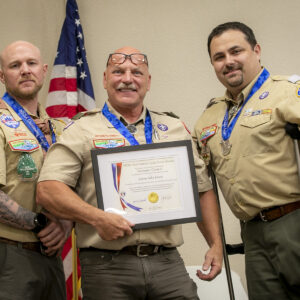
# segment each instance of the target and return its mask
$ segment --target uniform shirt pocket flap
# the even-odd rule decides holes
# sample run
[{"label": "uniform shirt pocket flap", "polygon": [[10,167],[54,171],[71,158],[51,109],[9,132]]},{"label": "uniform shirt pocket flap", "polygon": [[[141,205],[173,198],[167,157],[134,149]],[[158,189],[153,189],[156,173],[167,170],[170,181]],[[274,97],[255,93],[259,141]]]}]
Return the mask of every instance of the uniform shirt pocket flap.
[{"label": "uniform shirt pocket flap", "polygon": [[270,121],[271,119],[271,114],[259,114],[261,115],[250,116],[244,117],[240,123],[240,125],[245,127],[254,128],[261,125],[266,123]]}]

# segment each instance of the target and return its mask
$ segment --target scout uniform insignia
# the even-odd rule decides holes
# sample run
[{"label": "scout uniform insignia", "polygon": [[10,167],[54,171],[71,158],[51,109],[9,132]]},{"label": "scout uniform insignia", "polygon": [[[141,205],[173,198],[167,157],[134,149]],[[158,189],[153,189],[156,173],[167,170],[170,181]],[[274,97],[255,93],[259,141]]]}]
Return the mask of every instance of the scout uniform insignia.
[{"label": "scout uniform insignia", "polygon": [[262,100],[266,98],[269,94],[269,92],[267,91],[265,92],[263,92],[259,97],[260,100]]},{"label": "scout uniform insignia", "polygon": [[168,130],[168,126],[164,124],[157,124],[157,127],[162,131],[167,131]]},{"label": "scout uniform insignia", "polygon": [[203,128],[200,134],[201,148],[201,155],[207,166],[209,164],[210,156],[210,150],[207,144],[208,137],[209,138],[216,134],[217,128],[218,128],[216,124],[213,124],[213,125]]},{"label": "scout uniform insignia", "polygon": [[300,99],[300,85],[298,85],[296,91],[297,98],[298,96]]},{"label": "scout uniform insignia", "polygon": [[10,115],[2,114],[0,118],[1,122],[8,127],[13,128],[14,128],[14,129],[19,127],[20,123],[19,121],[14,120],[14,118]]},{"label": "scout uniform insignia", "polygon": [[119,138],[121,139],[99,139],[93,140],[94,147],[97,148],[107,149],[110,148],[121,147],[125,145],[125,139]]},{"label": "scout uniform insignia", "polygon": [[18,173],[24,181],[28,180],[32,180],[36,178],[37,176],[37,168],[34,161],[29,153],[22,153],[19,160],[17,167],[17,171]]}]

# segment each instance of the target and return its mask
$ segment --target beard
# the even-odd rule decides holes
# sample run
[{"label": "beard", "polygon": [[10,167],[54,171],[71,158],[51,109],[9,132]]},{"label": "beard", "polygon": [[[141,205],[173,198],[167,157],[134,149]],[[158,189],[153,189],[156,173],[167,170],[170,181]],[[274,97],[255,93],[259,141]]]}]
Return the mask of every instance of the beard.
[{"label": "beard", "polygon": [[230,72],[233,71],[239,70],[242,73],[236,74],[232,74],[231,76],[227,77],[225,77],[228,85],[231,87],[237,87],[243,84],[244,80],[242,69],[242,65],[238,64],[236,64],[236,65],[228,67],[227,66],[223,73],[225,75]]},{"label": "beard", "polygon": [[18,88],[10,89],[7,88],[7,92],[13,96],[19,99],[30,100],[36,97],[36,96],[41,89],[42,87],[42,85],[35,85],[33,88],[26,91],[23,90]]}]

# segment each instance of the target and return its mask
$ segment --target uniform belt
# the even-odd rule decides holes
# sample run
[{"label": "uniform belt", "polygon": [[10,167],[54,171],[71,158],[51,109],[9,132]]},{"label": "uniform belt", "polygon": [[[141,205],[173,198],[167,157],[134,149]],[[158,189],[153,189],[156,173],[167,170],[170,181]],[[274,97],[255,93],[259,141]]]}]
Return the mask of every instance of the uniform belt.
[{"label": "uniform belt", "polygon": [[174,250],[177,248],[175,247],[167,247],[156,245],[142,244],[138,244],[140,245],[128,246],[127,246],[120,250],[115,250],[99,249],[91,247],[89,248],[81,248],[80,251],[100,251],[116,253],[128,254],[135,255],[139,257],[145,257],[151,255],[167,250]]},{"label": "uniform belt", "polygon": [[298,202],[295,202],[287,204],[266,209],[261,211],[254,219],[255,220],[261,220],[265,222],[272,221],[277,219],[291,212],[300,208],[300,201],[296,201]]},{"label": "uniform belt", "polygon": [[8,239],[1,237],[0,238],[0,243],[3,243],[16,246],[18,247],[18,246],[24,249],[33,251],[41,253],[41,249],[40,244],[39,242],[20,242]]}]

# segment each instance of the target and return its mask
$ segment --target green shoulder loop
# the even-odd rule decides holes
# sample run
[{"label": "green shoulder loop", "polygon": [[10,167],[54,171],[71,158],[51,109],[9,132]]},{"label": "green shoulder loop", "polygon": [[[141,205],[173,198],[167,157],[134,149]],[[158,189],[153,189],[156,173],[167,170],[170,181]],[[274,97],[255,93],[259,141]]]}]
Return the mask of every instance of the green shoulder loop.
[{"label": "green shoulder loop", "polygon": [[72,116],[72,120],[77,120],[83,117],[84,116],[91,115],[102,111],[100,110],[102,109],[96,108],[95,109],[87,111],[80,112],[78,113],[73,117]]},{"label": "green shoulder loop", "polygon": [[150,112],[158,115],[164,115],[178,119],[181,118],[175,114],[176,113],[170,112],[160,112],[152,111]]}]

